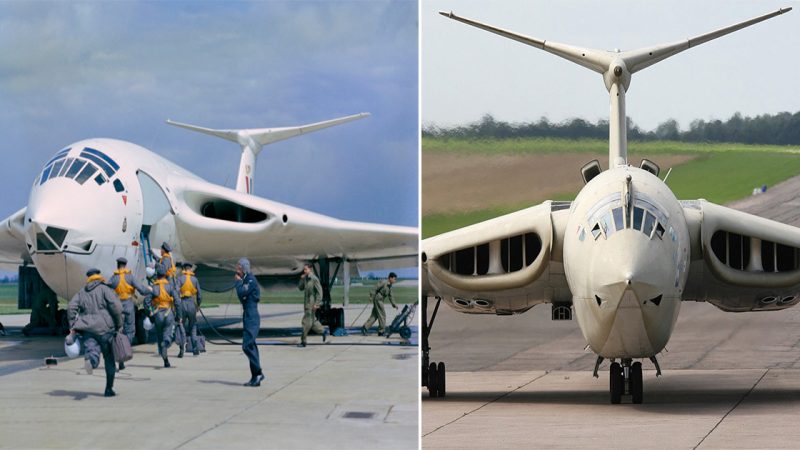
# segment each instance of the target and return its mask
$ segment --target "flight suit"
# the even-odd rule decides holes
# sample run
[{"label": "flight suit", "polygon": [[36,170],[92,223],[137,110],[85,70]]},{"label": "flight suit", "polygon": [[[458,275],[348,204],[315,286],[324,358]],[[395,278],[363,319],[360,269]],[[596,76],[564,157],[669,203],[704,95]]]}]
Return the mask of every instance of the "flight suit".
[{"label": "flight suit", "polygon": [[106,396],[113,395],[112,391],[116,369],[112,346],[112,341],[116,331],[123,327],[122,314],[122,306],[114,291],[103,283],[103,279],[99,274],[89,275],[86,286],[77,293],[70,301],[68,307],[68,319],[71,329],[82,334],[85,351],[85,359],[92,369],[98,367],[101,353],[103,357],[106,376]]},{"label": "flight suit", "polygon": [[374,291],[371,293],[371,297],[373,305],[372,313],[361,329],[365,332],[378,320],[378,333],[383,334],[385,330],[386,316],[384,305],[384,300],[388,298],[393,307],[398,308],[394,302],[391,287],[387,280],[381,280],[376,286]]},{"label": "flight suit", "polygon": [[177,283],[181,299],[180,305],[184,328],[189,336],[191,344],[191,350],[195,356],[199,354],[199,349],[197,337],[197,307],[200,306],[202,300],[199,282],[191,270],[183,270],[177,279]]},{"label": "flight suit", "polygon": [[146,306],[154,308],[154,323],[155,327],[159,353],[164,361],[165,367],[170,367],[168,360],[168,355],[167,351],[171,344],[175,325],[174,299],[179,298],[179,294],[175,291],[171,283],[165,278],[159,278],[154,283],[152,289],[152,293],[145,301]]},{"label": "flight suit", "polygon": [[151,293],[150,288],[139,283],[132,275],[131,270],[126,268],[115,271],[113,276],[108,280],[107,285],[114,290],[121,302],[124,323],[123,329],[132,346],[135,334],[135,312],[136,308],[133,299],[133,294],[135,290],[145,297]]},{"label": "flight suit", "polygon": [[302,334],[301,341],[304,346],[306,344],[306,340],[309,330],[319,334],[324,334],[324,328],[315,315],[315,307],[319,307],[319,301],[322,295],[322,288],[319,280],[312,272],[306,276],[301,278],[298,285],[299,289],[304,292],[304,313],[302,321]]},{"label": "flight suit", "polygon": [[[183,324],[183,317],[181,305],[181,300],[179,296],[173,296],[173,306],[174,312],[173,325],[172,329],[174,333],[175,342],[180,346],[178,358],[183,356],[185,341],[185,330]],[[159,263],[166,269],[166,278],[175,292],[180,291],[176,281],[177,269],[170,252],[166,250],[162,247]]]},{"label": "flight suit", "polygon": [[246,272],[243,278],[236,281],[235,286],[238,296],[243,308],[243,334],[242,349],[249,361],[250,369],[252,378],[262,374],[259,353],[256,341],[260,328],[260,315],[258,311],[258,304],[260,300],[260,288],[256,279],[249,271],[249,266],[244,268]]}]

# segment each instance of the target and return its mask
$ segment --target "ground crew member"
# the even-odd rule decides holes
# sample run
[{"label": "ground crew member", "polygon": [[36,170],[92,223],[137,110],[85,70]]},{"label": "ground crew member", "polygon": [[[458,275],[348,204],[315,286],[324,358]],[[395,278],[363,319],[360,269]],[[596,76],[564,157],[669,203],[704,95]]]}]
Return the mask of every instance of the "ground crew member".
[{"label": "ground crew member", "polygon": [[54,336],[58,334],[57,324],[58,300],[56,294],[52,291],[47,284],[42,283],[41,288],[38,293],[33,299],[31,307],[30,322],[22,328],[22,333],[27,336],[31,334],[38,327],[46,325],[49,329],[50,334]]},{"label": "ground crew member", "polygon": [[165,267],[159,264],[155,266],[157,278],[152,287],[152,293],[149,297],[145,299],[145,304],[148,309],[153,311],[154,321],[156,331],[159,353],[162,358],[164,363],[164,367],[170,367],[168,356],[168,349],[172,342],[173,331],[175,324],[174,299],[179,297],[172,284],[167,280],[166,275],[167,271]]},{"label": "ground crew member", "polygon": [[192,264],[188,263],[184,263],[182,272],[177,278],[177,282],[181,299],[181,313],[185,330],[189,337],[191,344],[192,351],[195,357],[199,355],[199,349],[197,337],[197,326],[196,322],[197,310],[202,301],[200,287],[199,283],[192,270]]},{"label": "ground crew member", "polygon": [[71,345],[77,332],[83,336],[85,351],[85,368],[88,374],[92,373],[93,369],[98,367],[101,352],[104,360],[106,376],[106,385],[104,395],[108,397],[114,396],[113,386],[116,368],[114,362],[112,343],[116,332],[122,332],[123,327],[122,308],[120,301],[112,289],[105,285],[99,269],[93,268],[86,272],[88,278],[86,286],[77,293],[70,301],[68,307],[68,319],[70,326],[70,334],[67,339],[67,343]]},{"label": "ground crew member", "polygon": [[388,298],[392,306],[396,309],[398,308],[394,302],[391,287],[397,281],[397,276],[394,272],[390,272],[388,278],[379,282],[371,293],[371,298],[373,305],[372,313],[361,329],[363,335],[367,335],[369,329],[377,319],[378,323],[378,336],[383,335],[385,330],[386,316],[383,301]]},{"label": "ground crew member", "polygon": [[251,379],[243,385],[257,387],[265,379],[260,364],[259,354],[256,341],[260,328],[260,316],[258,310],[258,303],[260,299],[260,288],[257,281],[251,272],[249,259],[243,258],[237,263],[235,278],[235,286],[238,296],[243,308],[243,336],[242,349],[250,362]]},{"label": "ground crew member", "polygon": [[318,334],[322,334],[322,341],[325,342],[328,334],[327,329],[325,329],[317,318],[315,312],[320,306],[319,302],[322,296],[322,288],[319,280],[312,270],[311,264],[304,264],[303,271],[299,283],[298,288],[304,292],[304,313],[302,321],[302,332],[301,343],[297,346],[306,347],[307,343],[306,339],[309,331],[310,330]]},{"label": "ground crew member", "polygon": [[[124,326],[122,327],[132,346],[135,334],[135,323],[136,319],[135,314],[136,308],[133,301],[133,295],[134,291],[138,291],[141,295],[146,296],[151,293],[150,287],[143,285],[134,278],[130,269],[126,268],[127,262],[127,258],[121,257],[117,259],[117,269],[107,283],[116,293],[121,302]],[[123,370],[125,367],[123,362],[119,362],[119,370]]]}]

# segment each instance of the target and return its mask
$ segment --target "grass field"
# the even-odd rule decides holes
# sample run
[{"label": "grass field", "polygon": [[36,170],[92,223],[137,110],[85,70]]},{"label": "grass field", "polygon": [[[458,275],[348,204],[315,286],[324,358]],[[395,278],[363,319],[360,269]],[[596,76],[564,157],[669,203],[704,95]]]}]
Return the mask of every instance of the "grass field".
[{"label": "grass field", "polygon": [[[8,284],[0,286],[0,314],[30,314],[30,309],[21,310],[17,309],[17,284]],[[303,304],[303,293],[297,289],[290,291],[262,291],[262,303],[274,303]],[[208,308],[223,304],[239,304],[238,299],[234,291],[224,293],[216,293],[204,292],[202,306]],[[418,299],[416,286],[394,286],[393,291],[395,303],[402,304],[414,303]],[[366,284],[362,286],[351,286],[350,293],[350,304],[366,304],[372,284]],[[343,286],[334,286],[331,294],[334,305],[341,305],[343,297]],[[60,308],[66,308],[66,302],[60,298],[59,303]]]},{"label": "grass field", "polygon": [[[716,203],[723,204],[750,195],[754,187],[763,185],[772,186],[800,173],[800,150],[791,147],[732,144],[705,144],[660,141],[656,142],[629,142],[629,159],[636,162],[644,155],[692,154],[697,156],[689,162],[673,167],[667,183],[679,199],[690,199],[703,198]],[[584,153],[597,155],[603,165],[607,164],[607,142],[598,140],[517,139],[513,140],[462,140],[425,138],[423,142],[423,152],[454,152],[471,154],[546,153]],[[445,214],[430,214],[422,217],[422,237],[425,238],[534,205],[549,198],[533,198],[529,204],[519,205],[503,205],[501,201],[487,209]],[[548,199],[555,200],[571,200],[578,192],[566,192]],[[662,168],[662,178],[668,168]]]}]

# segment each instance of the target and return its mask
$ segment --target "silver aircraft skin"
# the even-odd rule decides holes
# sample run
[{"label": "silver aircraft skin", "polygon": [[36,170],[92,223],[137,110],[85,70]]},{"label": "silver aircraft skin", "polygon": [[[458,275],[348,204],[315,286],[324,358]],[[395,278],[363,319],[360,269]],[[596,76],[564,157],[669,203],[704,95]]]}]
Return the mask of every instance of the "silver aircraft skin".
[{"label": "silver aircraft skin", "polygon": [[[640,168],[628,165],[625,96],[634,73],[689,48],[792,10],[786,8],[683,41],[629,51],[602,51],[533,38],[442,11],[443,16],[543,50],[601,74],[610,98],[608,170],[602,171],[596,159],[582,168],[585,185],[573,202],[549,202],[421,241],[423,303],[432,298],[466,314],[520,314],[540,303],[552,303],[554,318],[575,316],[589,348],[598,355],[594,376],[604,359],[611,359],[610,378],[611,403],[619,403],[623,395],[631,395],[633,403],[642,403],[642,365],[637,359],[650,358],[661,375],[656,356],[665,348],[674,328],[682,300],[707,301],[728,312],[786,309],[800,301],[800,229],[716,205],[705,200],[679,201],[660,177],[658,166],[645,160]],[[424,317],[422,383],[433,396],[445,396],[445,364],[431,363],[427,339],[431,326]]]}]

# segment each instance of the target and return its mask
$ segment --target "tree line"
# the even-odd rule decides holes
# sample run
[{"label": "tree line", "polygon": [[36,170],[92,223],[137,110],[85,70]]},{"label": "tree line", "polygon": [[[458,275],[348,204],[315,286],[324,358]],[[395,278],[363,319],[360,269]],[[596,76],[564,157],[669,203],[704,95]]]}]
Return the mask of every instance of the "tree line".
[{"label": "tree line", "polygon": [[[794,113],[783,112],[772,115],[766,114],[753,117],[744,117],[738,112],[726,121],[718,120],[707,121],[700,119],[692,121],[688,130],[681,130],[677,121],[671,118],[650,131],[643,130],[629,117],[627,123],[629,139],[642,141],[665,140],[692,142],[733,142],[749,144],[786,145],[800,145],[800,112]],[[518,123],[510,123],[496,120],[492,115],[486,114],[478,121],[467,125],[445,128],[430,124],[424,126],[422,132],[423,137],[476,139],[483,138],[511,139],[518,138],[541,137],[573,139],[589,138],[608,139],[608,120],[600,120],[595,124],[580,118],[569,119],[560,123],[553,123],[543,116],[538,122]]]}]

